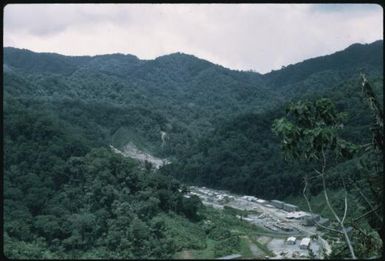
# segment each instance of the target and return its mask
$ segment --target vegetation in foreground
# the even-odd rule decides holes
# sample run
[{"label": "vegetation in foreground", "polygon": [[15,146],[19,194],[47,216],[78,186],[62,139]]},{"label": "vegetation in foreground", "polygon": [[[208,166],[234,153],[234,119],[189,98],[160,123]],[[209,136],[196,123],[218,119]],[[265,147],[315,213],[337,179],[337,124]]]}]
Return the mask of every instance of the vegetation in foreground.
[{"label": "vegetation in foreground", "polygon": [[[384,138],[383,133],[383,113],[371,87],[363,75],[362,86],[375,120],[371,128],[373,136],[372,143],[360,146],[347,141],[340,137],[340,131],[343,127],[342,121],[347,115],[343,113],[338,113],[334,104],[330,99],[323,98],[313,102],[306,101],[291,104],[287,109],[287,116],[274,121],[272,129],[281,139],[281,146],[286,158],[299,161],[314,162],[317,167],[313,168],[314,171],[309,173],[303,177],[304,181],[303,195],[309,211],[313,212],[309,197],[309,185],[317,183],[322,184],[323,203],[335,224],[334,228],[321,227],[340,237],[345,244],[334,245],[332,257],[343,257],[348,254],[353,259],[362,258],[377,257],[381,255],[382,243],[379,237],[383,231],[383,219],[381,215],[382,207],[377,200],[383,197],[383,185],[372,181],[375,180],[382,180],[383,172],[383,165],[380,160],[383,153]],[[358,155],[362,156],[357,163],[366,171],[366,175],[358,175],[352,178],[351,173],[344,171],[337,171],[326,173],[330,166],[339,166],[330,162],[343,162]],[[338,209],[331,203],[326,182],[326,174],[341,182],[338,196],[340,204]],[[361,206],[367,212],[362,215],[358,210],[348,214],[348,205],[364,202]],[[347,228],[349,223],[356,235],[362,234],[359,238],[353,240],[352,234],[349,235]],[[364,227],[356,221],[370,214],[375,218],[368,218]],[[379,231],[377,235],[368,229],[368,223],[373,230]],[[352,198],[347,192],[356,193],[357,198]]]},{"label": "vegetation in foreground", "polygon": [[[4,48],[4,225],[4,248],[6,256],[16,258],[68,258],[83,257],[168,258],[186,249],[189,255],[211,257],[239,249],[248,255],[242,233],[228,241],[207,237],[204,241],[194,240],[194,232],[203,236],[206,232],[196,226],[215,213],[205,213],[196,197],[189,200],[183,197],[183,187],[172,176],[180,180],[270,199],[298,198],[303,189],[302,176],[313,170],[314,165],[301,163],[287,164],[280,154],[279,141],[270,130],[273,119],[283,116],[285,103],[295,99],[315,100],[320,97],[332,97],[337,109],[349,113],[341,134],[343,138],[357,144],[369,144],[372,138],[368,129],[372,123],[371,110],[363,103],[357,75],[360,71],[365,71],[382,108],[383,86],[382,40],[368,45],[355,45],[335,54],[306,61],[265,75],[249,72],[232,71],[188,55],[175,54],[148,61],[141,61],[132,56],[112,55],[89,57],[68,57],[51,54],[40,54],[12,48]],[[369,188],[368,184],[382,184],[381,176],[371,175],[379,170],[378,161],[371,153],[365,153],[348,161],[331,165],[326,174],[326,182],[331,191],[330,198],[338,213],[343,212],[344,202],[338,198],[345,194],[339,174],[343,176],[349,188],[347,192],[348,198],[357,207],[348,209],[346,222],[359,218],[352,238],[360,239],[356,242],[357,251],[364,256],[372,257],[378,253],[375,211],[367,214],[367,203],[360,197],[360,187]],[[107,149],[109,144],[120,146],[130,141],[160,157],[169,157],[175,163],[162,169],[160,175],[154,175],[149,168],[142,168],[132,161],[113,154]],[[318,182],[312,182],[310,200],[313,204],[323,190]],[[335,251],[335,256],[349,256],[343,246]],[[161,131],[168,133],[164,148],[160,137]],[[328,216],[328,211],[320,206],[320,212]],[[176,238],[187,238],[188,245]],[[383,199],[374,197],[373,201],[377,204]],[[183,223],[177,231],[172,227]],[[228,230],[237,224],[229,223]]]}]

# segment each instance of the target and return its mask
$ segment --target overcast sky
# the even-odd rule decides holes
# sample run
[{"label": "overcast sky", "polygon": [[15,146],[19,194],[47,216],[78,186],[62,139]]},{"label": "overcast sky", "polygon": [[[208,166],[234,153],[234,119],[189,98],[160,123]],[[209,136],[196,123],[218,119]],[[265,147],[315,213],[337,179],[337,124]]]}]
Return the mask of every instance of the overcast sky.
[{"label": "overcast sky", "polygon": [[39,52],[54,52],[67,55],[89,55],[115,53],[133,54],[142,59],[153,59],[159,56],[175,52],[191,54],[232,69],[245,70],[252,70],[263,73],[310,58],[332,53],[341,50],[354,43],[369,43],[383,38],[383,10],[379,5],[369,4],[362,5],[354,4],[223,4],[65,4],[10,4],[4,8],[4,45],[28,49]]}]

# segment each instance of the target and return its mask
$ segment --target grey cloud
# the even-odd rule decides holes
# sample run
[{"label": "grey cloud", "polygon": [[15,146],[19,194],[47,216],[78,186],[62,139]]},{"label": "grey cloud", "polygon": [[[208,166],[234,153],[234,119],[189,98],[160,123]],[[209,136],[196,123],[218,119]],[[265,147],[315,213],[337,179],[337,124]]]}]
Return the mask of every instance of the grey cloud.
[{"label": "grey cloud", "polygon": [[5,13],[5,26],[8,31],[22,31],[35,35],[57,34],[71,27],[82,25],[96,26],[101,23],[108,22],[118,23],[127,20],[128,16],[123,12],[125,11],[111,4],[109,7],[99,5],[87,4],[83,5],[67,4],[10,4],[6,6]]},{"label": "grey cloud", "polygon": [[[119,4],[63,5],[43,4],[41,5],[10,5],[5,8],[4,44],[39,51],[47,51],[73,55],[89,55],[120,52],[133,54],[143,59],[152,59],[158,56],[179,51],[195,55],[230,68],[246,70],[252,69],[263,73],[293,63],[299,62],[305,59],[337,51],[355,42],[371,42],[382,38],[382,9],[365,9],[349,12],[335,10],[331,12],[316,11],[319,5],[293,5],[239,4],[234,5],[198,4],[175,5],[163,4]],[[343,6],[348,9],[348,5]]]}]

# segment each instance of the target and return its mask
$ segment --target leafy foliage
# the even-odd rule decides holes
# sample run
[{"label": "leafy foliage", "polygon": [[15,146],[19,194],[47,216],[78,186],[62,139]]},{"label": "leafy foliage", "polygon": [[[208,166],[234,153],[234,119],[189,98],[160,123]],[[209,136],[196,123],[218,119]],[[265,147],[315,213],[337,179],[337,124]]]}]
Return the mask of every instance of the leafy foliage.
[{"label": "leafy foliage", "polygon": [[[309,161],[314,160],[319,162],[320,166],[319,170],[314,171],[319,175],[312,178],[321,178],[326,204],[342,231],[346,231],[344,223],[347,216],[348,202],[356,201],[348,197],[348,191],[353,183],[362,197],[369,206],[369,212],[379,215],[372,206],[377,204],[375,200],[370,200],[365,196],[351,177],[351,173],[345,171],[337,177],[342,180],[342,184],[341,189],[346,193],[339,198],[344,198],[344,207],[336,211],[329,199],[327,191],[325,174],[328,162],[334,158],[351,158],[359,151],[360,147],[342,139],[337,135],[338,126],[344,126],[340,122],[345,115],[337,112],[334,105],[331,100],[323,98],[312,103],[308,102],[298,102],[289,106],[287,110],[287,118],[283,118],[275,120],[273,126],[273,130],[276,134],[281,136],[283,152],[294,159],[304,159]],[[333,257],[344,257],[347,253],[356,259],[355,251],[361,257],[367,257],[368,254],[378,254],[382,245],[377,243],[374,247],[371,242],[375,241],[376,234],[370,233],[365,233],[355,221],[363,216],[354,219],[349,215],[350,224],[367,238],[367,240],[351,243],[348,233],[344,232],[344,239],[347,243],[348,251],[334,249]],[[311,209],[310,203],[306,195],[307,180],[309,179],[307,174],[305,177],[305,183],[304,196]],[[373,228],[380,230],[379,228],[372,224]],[[378,221],[383,219],[378,216]],[[356,249],[352,245],[359,246]],[[350,181],[347,185],[345,180]],[[340,212],[340,216],[335,212]],[[290,117],[292,121],[288,120]]]},{"label": "leafy foliage", "polygon": [[5,255],[15,258],[45,258],[49,257],[60,258],[100,257],[135,258],[151,257],[164,258],[171,257],[175,251],[175,241],[167,235],[162,214],[170,211],[192,220],[199,220],[197,213],[201,203],[197,198],[186,199],[179,190],[180,186],[177,181],[143,170],[133,161],[122,157],[104,148],[91,148],[86,140],[76,137],[67,123],[62,121],[43,111],[36,111],[32,108],[16,102],[5,107],[5,146],[7,150],[5,154],[4,228],[5,242]]},{"label": "leafy foliage", "polygon": [[[319,160],[326,153],[330,150],[334,153],[335,157],[340,157],[351,158],[358,149],[357,146],[342,139],[337,135],[338,129],[343,127],[342,119],[347,115],[343,113],[337,113],[335,106],[330,99],[323,98],[312,103],[308,101],[304,102],[299,102],[289,105],[287,110],[288,118],[286,118],[281,118],[274,121],[272,126],[274,133],[281,136],[282,142],[282,150],[288,157],[295,158],[302,158],[310,160]],[[294,120],[290,122],[289,118]]]},{"label": "leafy foliage", "polygon": [[[319,148],[319,140],[329,142],[340,156],[355,149],[343,140],[349,140],[358,144],[368,143],[372,138],[367,129],[371,122],[369,110],[361,100],[361,93],[356,90],[356,74],[364,70],[373,84],[374,91],[382,101],[382,41],[367,45],[354,45],[341,52],[329,56],[316,58],[263,75],[257,73],[233,71],[189,55],[177,53],[145,61],[131,55],[116,54],[95,56],[72,57],[4,47],[4,249],[7,257],[18,258],[169,258],[182,249],[210,252],[210,258],[241,248],[239,238],[229,232],[228,227],[242,227],[234,217],[220,216],[203,208],[197,197],[183,198],[184,190],[172,176],[189,183],[202,184],[266,198],[283,198],[289,195],[297,195],[302,187],[301,177],[315,166],[299,163],[287,164],[279,153],[279,140],[269,131],[274,118],[282,117],[283,106],[293,99],[332,97],[337,109],[349,112],[342,129],[332,122],[341,120],[337,114],[325,115],[323,109],[330,110],[328,102],[303,104],[291,112],[310,116],[314,109],[320,125],[309,127],[307,144]],[[364,159],[374,155],[369,153],[341,164],[332,163],[327,181],[336,190],[342,187],[337,175],[353,173],[351,183],[362,187],[372,182],[361,178],[377,166]],[[173,163],[154,173],[142,168],[132,161],[114,154],[106,148],[111,144],[120,148],[129,142],[159,157],[168,157]],[[298,131],[304,131],[305,122],[300,122],[301,130],[286,122],[280,122],[281,132],[286,133],[289,145],[296,146],[302,145],[294,142]],[[315,196],[321,189],[316,181],[312,185],[312,192]],[[341,133],[341,139],[331,139],[337,130]],[[164,145],[161,139],[162,131],[167,134]],[[352,196],[359,192],[352,189]],[[209,218],[214,224],[206,224]]]}]

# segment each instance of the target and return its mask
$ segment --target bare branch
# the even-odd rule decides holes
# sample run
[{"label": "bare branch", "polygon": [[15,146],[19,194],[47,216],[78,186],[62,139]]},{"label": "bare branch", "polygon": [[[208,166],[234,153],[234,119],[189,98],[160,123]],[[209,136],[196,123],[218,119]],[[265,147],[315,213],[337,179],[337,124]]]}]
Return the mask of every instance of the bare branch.
[{"label": "bare branch", "polygon": [[380,209],[381,205],[379,206],[378,206],[374,209],[372,209],[364,214],[360,216],[359,217],[354,219],[354,221],[356,221],[368,215],[373,212],[377,213],[375,212]]},{"label": "bare branch", "polygon": [[347,213],[348,206],[347,191],[345,183],[343,178],[340,173],[339,175],[342,181],[344,189],[345,194],[344,197],[344,204],[345,202],[344,209],[344,213],[341,223],[343,224],[345,220]]},{"label": "bare branch", "polygon": [[348,207],[347,198],[347,194],[345,189],[345,196],[344,200],[345,202],[344,213],[341,223],[342,224],[344,223],[346,216]]},{"label": "bare branch", "polygon": [[372,205],[368,199],[363,193],[361,189],[354,180],[353,180],[349,178],[348,178],[353,184],[358,191],[361,196],[369,206],[371,210],[370,213],[373,212],[380,221],[383,222],[383,220],[381,216],[379,215],[377,211],[379,208],[374,209],[373,205]]},{"label": "bare branch", "polygon": [[324,172],[326,165],[326,158],[323,148],[322,151],[323,161],[321,174],[324,194],[325,199],[328,206],[335,218],[339,224],[343,233],[351,255],[353,259],[357,259],[355,255],[354,250],[351,243],[350,239],[346,231],[344,226],[336,212],[334,210],[330,203],[326,188],[326,186]]},{"label": "bare branch", "polygon": [[[309,211],[312,217],[314,216],[309,199],[308,198],[306,195],[307,185],[308,185],[307,178],[307,177],[304,178],[305,184],[305,186],[303,190],[303,195],[307,203]],[[341,234],[343,234],[342,232],[325,226],[319,223],[313,219],[315,224],[319,227],[323,228],[330,231]]]}]

